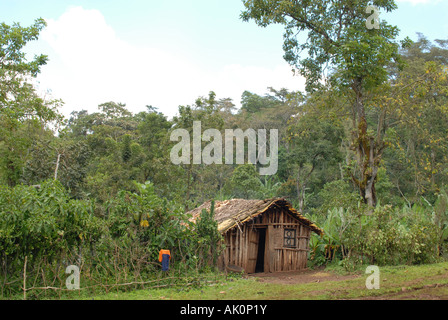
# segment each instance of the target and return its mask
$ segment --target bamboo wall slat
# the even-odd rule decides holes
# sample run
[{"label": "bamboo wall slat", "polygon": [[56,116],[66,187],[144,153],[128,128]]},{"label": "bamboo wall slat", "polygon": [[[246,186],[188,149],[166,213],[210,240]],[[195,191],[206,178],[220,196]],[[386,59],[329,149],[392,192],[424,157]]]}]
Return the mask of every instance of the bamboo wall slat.
[{"label": "bamboo wall slat", "polygon": [[[266,230],[264,266],[265,272],[289,271],[302,269],[306,268],[309,248],[308,247],[311,230],[285,211],[278,208],[272,208],[254,219],[237,228],[233,229],[224,235],[226,246],[222,256],[223,264],[230,265],[234,265],[242,267],[246,272],[251,273],[255,272],[258,252],[260,227]],[[284,229],[296,229],[296,248],[284,247]]]}]

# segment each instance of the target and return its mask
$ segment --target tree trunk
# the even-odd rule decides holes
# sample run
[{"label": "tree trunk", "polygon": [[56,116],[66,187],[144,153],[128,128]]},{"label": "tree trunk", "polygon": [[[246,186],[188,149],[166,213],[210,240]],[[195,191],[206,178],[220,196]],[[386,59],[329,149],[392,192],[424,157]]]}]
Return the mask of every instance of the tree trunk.
[{"label": "tree trunk", "polygon": [[9,153],[9,155],[6,155],[7,161],[6,159],[7,164],[6,165],[7,169],[6,173],[7,177],[7,182],[8,186],[12,188],[16,186],[18,178],[17,175],[17,168],[13,157],[15,153],[15,151],[13,147],[8,147]]},{"label": "tree trunk", "polygon": [[298,210],[299,212],[303,212],[304,201],[305,191],[305,181],[302,185],[300,182],[300,170],[299,168],[297,175],[296,185],[297,187],[297,193],[299,204]]},{"label": "tree trunk", "polygon": [[60,159],[61,154],[59,152],[58,154],[56,164],[54,175],[54,180],[57,180],[58,172],[59,167]]},{"label": "tree trunk", "polygon": [[14,187],[16,184],[16,179],[14,178],[14,174],[16,170],[14,163],[12,160],[8,159],[7,162],[7,170],[8,168],[7,175],[7,183],[9,187]]},{"label": "tree trunk", "polygon": [[[381,157],[383,146],[382,142],[378,143],[382,139],[378,139],[376,142],[374,137],[368,134],[367,129],[367,123],[362,92],[362,79],[357,79],[353,82],[352,88],[355,94],[355,99],[352,112],[354,129],[352,137],[352,146],[357,155],[357,162],[359,170],[358,177],[352,172],[350,172],[353,181],[358,188],[361,196],[366,204],[372,207],[375,207],[377,203],[375,185]],[[383,125],[379,123],[377,134],[380,134],[380,127]],[[381,118],[379,122],[383,121]]]},{"label": "tree trunk", "polygon": [[299,212],[303,212],[304,207],[305,193],[307,183],[315,167],[314,162],[309,172],[303,176],[301,180],[301,170],[304,169],[301,165],[299,168],[297,174],[296,182],[298,201],[299,199],[299,209],[298,207]]},{"label": "tree trunk", "polygon": [[191,181],[191,176],[192,166],[191,161],[188,167],[187,174],[187,192],[186,196],[185,205],[184,207],[186,212],[190,210],[189,209],[188,203],[190,198]]}]

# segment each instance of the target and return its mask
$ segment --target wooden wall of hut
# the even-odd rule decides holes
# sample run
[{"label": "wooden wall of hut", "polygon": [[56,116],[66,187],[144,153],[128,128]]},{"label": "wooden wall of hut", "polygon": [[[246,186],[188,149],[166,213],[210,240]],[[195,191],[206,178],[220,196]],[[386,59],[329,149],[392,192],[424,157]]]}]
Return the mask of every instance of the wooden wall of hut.
[{"label": "wooden wall of hut", "polygon": [[305,225],[288,213],[287,209],[277,207],[270,209],[251,220],[232,229],[223,235],[226,247],[222,255],[221,260],[223,265],[232,265],[242,267],[247,273],[262,272],[271,272],[301,270],[306,268],[309,248],[308,247],[311,229]]}]

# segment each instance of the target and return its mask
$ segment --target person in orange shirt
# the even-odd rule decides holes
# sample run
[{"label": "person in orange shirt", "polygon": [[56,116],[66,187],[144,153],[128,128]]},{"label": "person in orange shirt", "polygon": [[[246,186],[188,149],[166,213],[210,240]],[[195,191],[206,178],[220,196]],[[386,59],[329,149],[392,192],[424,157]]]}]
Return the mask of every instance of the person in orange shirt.
[{"label": "person in orange shirt", "polygon": [[163,263],[162,264],[162,271],[168,271],[169,269],[169,262],[171,258],[170,250],[163,249],[159,251],[159,262]]}]

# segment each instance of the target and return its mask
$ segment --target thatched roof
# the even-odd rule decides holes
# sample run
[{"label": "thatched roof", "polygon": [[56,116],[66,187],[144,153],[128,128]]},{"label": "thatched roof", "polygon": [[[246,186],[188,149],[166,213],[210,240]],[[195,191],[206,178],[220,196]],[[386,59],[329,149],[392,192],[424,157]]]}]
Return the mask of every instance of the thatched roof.
[{"label": "thatched roof", "polygon": [[[289,202],[281,198],[272,198],[274,199],[260,200],[256,200],[234,199],[222,201],[215,201],[215,206],[214,217],[218,224],[218,231],[223,234],[237,226],[253,219],[267,210],[275,206],[287,208],[290,214],[296,218],[302,223],[307,226],[313,231],[319,235],[323,234],[323,230],[319,228],[312,222],[295,210]],[[192,215],[191,221],[195,222],[200,215],[203,209],[209,210],[211,206],[211,201],[207,201],[195,209],[190,211],[187,213]]]}]

